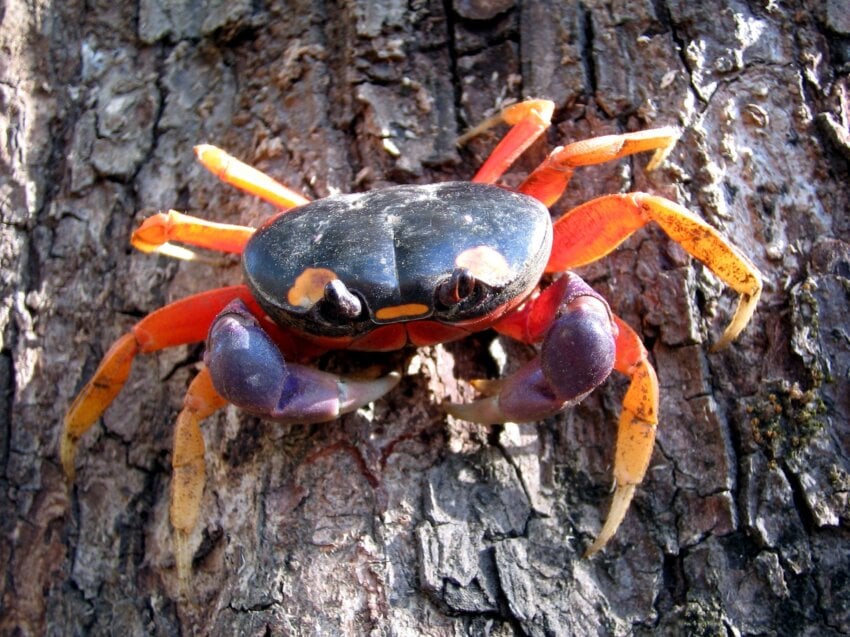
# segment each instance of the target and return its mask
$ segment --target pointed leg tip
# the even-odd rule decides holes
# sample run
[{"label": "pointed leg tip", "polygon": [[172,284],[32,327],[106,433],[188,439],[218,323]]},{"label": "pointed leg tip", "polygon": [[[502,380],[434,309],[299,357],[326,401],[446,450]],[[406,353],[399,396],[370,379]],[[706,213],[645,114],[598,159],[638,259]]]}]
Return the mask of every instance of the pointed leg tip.
[{"label": "pointed leg tip", "polygon": [[174,529],[173,540],[175,563],[177,574],[181,592],[186,592],[191,579],[192,569],[192,552],[189,543],[189,536],[185,531],[178,529]]},{"label": "pointed leg tip", "polygon": [[216,149],[216,147],[209,144],[199,144],[194,146],[194,151],[196,155],[201,160],[205,154]]},{"label": "pointed leg tip", "polygon": [[607,542],[607,540],[602,543],[598,537],[591,545],[587,548],[582,556],[582,559],[588,559],[592,557],[601,550],[602,550]]},{"label": "pointed leg tip", "polygon": [[59,454],[60,460],[66,480],[70,484],[74,482],[75,478],[75,461],[77,445],[77,441],[63,432],[60,442],[60,447]]},{"label": "pointed leg tip", "polygon": [[740,299],[738,307],[731,321],[720,338],[715,344],[711,346],[710,351],[715,353],[728,347],[732,342],[736,340],[746,327],[750,321],[754,313],[759,297],[758,293],[754,295],[742,295]]},{"label": "pointed leg tip", "polygon": [[596,539],[584,553],[585,558],[591,557],[602,549],[615,534],[622,522],[629,507],[635,492],[636,484],[624,484],[616,487],[612,500],[609,512],[606,520]]},{"label": "pointed leg tip", "polygon": [[224,171],[229,159],[227,153],[215,146],[210,144],[200,144],[193,147],[197,160],[210,171],[217,175]]},{"label": "pointed leg tip", "polygon": [[709,349],[710,353],[717,353],[727,348],[731,343],[737,336],[737,334],[730,335],[728,329],[721,337],[718,341],[713,344]]}]

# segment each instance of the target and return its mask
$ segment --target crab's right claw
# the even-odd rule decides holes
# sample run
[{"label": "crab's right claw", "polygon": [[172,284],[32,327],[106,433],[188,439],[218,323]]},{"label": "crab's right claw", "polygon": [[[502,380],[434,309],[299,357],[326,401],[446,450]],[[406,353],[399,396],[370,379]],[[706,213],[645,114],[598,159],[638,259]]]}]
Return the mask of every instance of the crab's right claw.
[{"label": "crab's right claw", "polygon": [[212,381],[218,393],[230,402],[247,411],[278,422],[296,424],[308,424],[333,421],[343,414],[349,413],[379,398],[392,389],[401,379],[397,372],[372,380],[345,378],[306,366],[287,362],[276,345],[241,301],[234,301],[220,313],[211,326],[205,360],[210,370]]}]

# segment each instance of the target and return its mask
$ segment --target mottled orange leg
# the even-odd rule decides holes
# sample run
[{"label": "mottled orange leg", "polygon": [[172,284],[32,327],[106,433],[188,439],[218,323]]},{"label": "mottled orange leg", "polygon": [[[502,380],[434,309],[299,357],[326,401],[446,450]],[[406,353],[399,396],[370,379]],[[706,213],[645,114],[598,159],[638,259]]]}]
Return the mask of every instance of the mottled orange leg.
[{"label": "mottled orange leg", "polygon": [[459,138],[457,143],[461,144],[495,125],[503,122],[513,126],[502,139],[472,179],[475,183],[494,183],[533,142],[549,127],[554,110],[554,103],[548,100],[528,100],[506,107],[496,116],[483,122]]},{"label": "mottled orange leg", "polygon": [[546,268],[546,272],[559,272],[591,262],[608,254],[636,230],[652,221],[658,223],[672,239],[678,243],[691,255],[702,262],[723,281],[741,295],[735,314],[714,349],[725,347],[740,334],[751,318],[762,290],[761,275],[753,263],[717,231],[684,207],[664,198],[642,193],[603,196],[585,203],[568,212],[554,224],[553,248]]},{"label": "mottled orange leg", "polygon": [[176,258],[191,260],[197,257],[194,252],[169,243],[175,241],[217,251],[240,254],[255,230],[246,226],[217,223],[194,217],[171,210],[167,213],[159,213],[144,220],[140,227],[133,232],[131,243],[135,248],[145,253],[156,252]]},{"label": "mottled orange leg", "polygon": [[615,489],[607,519],[594,543],[586,550],[585,557],[590,556],[603,548],[619,527],[628,509],[636,487],[643,479],[649,466],[654,444],[657,421],[659,392],[656,374],[647,357],[647,353],[636,333],[619,318],[614,316],[617,327],[615,369],[629,377],[631,381],[625,396],[619,421],[614,467]]},{"label": "mottled orange leg", "polygon": [[172,483],[170,509],[170,518],[174,531],[175,559],[179,580],[185,584],[190,577],[192,552],[189,546],[189,538],[198,521],[205,480],[204,440],[200,428],[200,423],[228,403],[214,389],[207,368],[203,368],[190,385],[184,400],[183,407],[177,418],[174,434],[172,461]]},{"label": "mottled orange leg", "polygon": [[646,167],[651,171],[661,164],[672,149],[681,134],[678,128],[667,127],[631,133],[603,136],[577,142],[555,149],[526,179],[518,190],[539,200],[548,207],[555,203],[564,192],[574,171],[578,167],[602,163],[640,152],[653,150],[655,154]]},{"label": "mottled orange leg", "polygon": [[298,193],[284,186],[264,173],[242,162],[215,146],[204,144],[195,147],[195,151],[199,161],[209,170],[224,182],[232,185],[247,193],[255,195],[281,209],[286,210],[309,203],[309,199]]},{"label": "mottled orange leg", "polygon": [[122,335],[108,350],[95,374],[77,395],[65,416],[60,442],[60,459],[67,478],[73,481],[75,474],[74,460],[79,439],[96,421],[121,390],[129,375],[134,357],[139,351],[139,345],[133,332]]},{"label": "mottled orange leg", "polygon": [[128,333],[120,337],[108,351],[93,376],[77,395],[65,416],[60,442],[60,458],[67,477],[72,480],[75,472],[74,462],[79,439],[97,420],[118,394],[129,376],[133,359],[139,353],[147,353],[161,349],[205,340],[210,325],[215,316],[233,299],[240,298],[252,307],[257,307],[244,285],[212,290],[186,298],[159,309],[140,320]]}]

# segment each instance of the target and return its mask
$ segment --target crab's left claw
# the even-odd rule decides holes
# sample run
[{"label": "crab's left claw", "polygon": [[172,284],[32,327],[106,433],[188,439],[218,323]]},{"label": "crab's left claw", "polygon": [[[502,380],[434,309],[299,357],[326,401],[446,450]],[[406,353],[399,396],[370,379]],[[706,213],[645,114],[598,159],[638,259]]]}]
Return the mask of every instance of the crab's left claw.
[{"label": "crab's left claw", "polygon": [[549,417],[578,402],[607,378],[615,363],[615,329],[607,304],[577,276],[568,273],[564,278],[565,285],[557,284],[564,299],[543,338],[540,354],[513,374],[499,383],[497,394],[466,404],[445,403],[444,407],[451,415],[474,422],[498,423],[503,422],[533,422]]},{"label": "crab's left claw", "polygon": [[205,358],[216,390],[230,402],[244,410],[274,421],[293,424],[308,424],[332,421],[379,398],[392,389],[400,379],[399,373],[391,373],[381,378],[366,380],[345,378],[306,366],[287,362],[277,346],[241,301],[235,301],[225,308],[214,321],[210,330]]},{"label": "crab's left claw", "polygon": [[553,415],[579,401],[605,380],[613,368],[629,377],[630,383],[624,399],[618,429],[614,471],[616,487],[608,517],[598,537],[585,554],[591,555],[601,549],[614,534],[622,521],[638,484],[643,480],[651,459],[657,422],[659,392],[656,374],[648,360],[646,351],[635,332],[619,318],[611,314],[605,301],[575,274],[568,272],[519,311],[495,326],[498,331],[527,342],[542,340],[540,355],[512,375],[492,386],[498,393],[467,404],[448,404],[444,407],[452,415],[469,421],[487,423],[536,421]]}]

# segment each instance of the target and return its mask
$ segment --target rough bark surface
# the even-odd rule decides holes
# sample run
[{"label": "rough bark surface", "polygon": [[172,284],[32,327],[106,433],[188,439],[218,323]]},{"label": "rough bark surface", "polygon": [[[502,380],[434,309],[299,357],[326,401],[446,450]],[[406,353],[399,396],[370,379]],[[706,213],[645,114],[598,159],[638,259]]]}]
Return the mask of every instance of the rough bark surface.
[{"label": "rough bark surface", "polygon": [[[0,630],[3,634],[606,635],[834,635],[850,633],[850,190],[847,88],[850,68],[850,19],[842,0],[812,2],[476,0],[367,0],[64,2],[8,0],[0,5],[2,283],[0,373]],[[558,104],[548,144],[671,123],[684,127],[682,140],[661,170],[645,174],[646,156],[583,170],[555,212],[598,194],[636,189],[663,194],[698,211],[752,257],[765,274],[765,293],[752,325],[729,350],[716,354],[708,347],[730,315],[734,296],[654,227],[641,231],[611,257],[581,272],[646,339],[662,385],[661,425],[650,471],[619,533],[601,556],[581,559],[607,511],[616,414],[626,385],[616,377],[572,411],[538,424],[489,428],[449,420],[438,407],[441,398],[472,398],[466,380],[513,368],[533,351],[485,334],[469,341],[388,358],[407,372],[400,387],[372,407],[325,426],[278,426],[227,409],[206,424],[208,476],[190,592],[178,591],[167,516],[172,422],[199,360],[200,346],[139,358],[125,390],[81,444],[76,482],[68,488],[56,459],[56,443],[63,411],[111,342],[141,316],[175,298],[240,280],[237,262],[183,263],[133,252],[127,244],[131,229],[149,212],[174,207],[220,221],[255,224],[271,208],[218,182],[193,162],[192,145],[212,141],[309,195],[469,177],[494,141],[486,135],[459,152],[453,140],[506,102],[526,96],[548,97]],[[338,370],[360,369],[383,357],[334,355],[321,363]],[[546,153],[539,143],[506,179],[512,182]]]}]

